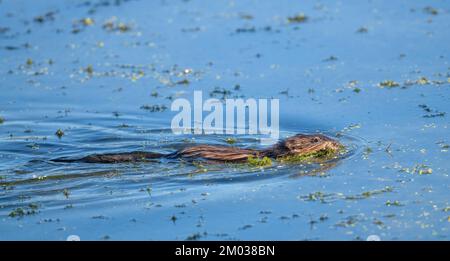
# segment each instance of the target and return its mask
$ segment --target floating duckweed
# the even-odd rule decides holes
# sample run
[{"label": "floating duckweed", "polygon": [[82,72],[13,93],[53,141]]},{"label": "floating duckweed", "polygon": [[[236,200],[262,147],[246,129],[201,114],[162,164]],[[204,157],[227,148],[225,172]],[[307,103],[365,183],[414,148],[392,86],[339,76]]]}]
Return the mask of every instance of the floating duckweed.
[{"label": "floating duckweed", "polygon": [[176,84],[181,85],[189,85],[190,83],[191,82],[187,79],[182,79],[184,80],[181,80],[177,82],[176,83]]},{"label": "floating duckweed", "polygon": [[234,138],[226,138],[225,141],[226,143],[230,144],[234,144],[238,141]]},{"label": "floating duckweed", "polygon": [[403,206],[403,204],[402,204],[398,201],[397,200],[393,201],[387,200],[389,201],[386,201],[385,205],[388,206]]},{"label": "floating duckweed", "polygon": [[55,134],[58,138],[62,138],[60,137],[64,136],[65,133],[60,129],[58,129],[55,133]]},{"label": "floating duckweed", "polygon": [[152,112],[162,112],[166,110],[167,110],[167,106],[163,105],[144,105],[140,107],[141,109],[146,110]]},{"label": "floating duckweed", "polygon": [[365,27],[361,27],[355,32],[360,33],[367,33],[368,31],[369,30]]},{"label": "floating duckweed", "polygon": [[393,192],[394,190],[392,187],[388,186],[385,187],[385,188],[377,190],[367,191],[364,192],[358,195],[345,196],[345,199],[350,200],[356,200],[369,198],[375,195],[381,194],[384,193]]},{"label": "floating duckweed", "polygon": [[123,23],[119,23],[119,25],[117,27],[118,30],[122,32],[126,32],[131,30],[131,27],[130,26]]},{"label": "floating duckweed", "polygon": [[85,68],[85,72],[86,72],[91,75],[93,74],[94,70],[92,66],[93,65],[89,65],[89,66]]},{"label": "floating duckweed", "polygon": [[392,80],[387,80],[382,82],[381,83],[380,81],[379,86],[383,88],[384,87],[391,88],[400,86],[400,84]]},{"label": "floating duckweed", "polygon": [[270,166],[272,165],[272,161],[271,159],[267,157],[259,158],[251,156],[247,158],[247,161],[248,165],[252,167],[263,167]]},{"label": "floating duckweed", "polygon": [[39,205],[35,203],[31,203],[27,206],[22,208],[22,207],[17,208],[11,211],[8,216],[13,218],[16,217],[22,217],[26,215],[32,215],[36,214],[39,207]]},{"label": "floating duckweed", "polygon": [[89,18],[86,18],[82,19],[82,21],[83,25],[88,26],[92,25],[94,24],[94,20],[93,19],[88,17]]},{"label": "floating duckweed", "polygon": [[24,210],[21,208],[17,208],[15,209],[9,213],[9,216],[12,217],[21,217],[25,215],[26,214]]},{"label": "floating duckweed", "polygon": [[437,15],[439,14],[438,10],[430,6],[428,6],[424,8],[424,12],[432,15]]},{"label": "floating duckweed", "polygon": [[194,233],[196,234],[193,234],[187,237],[186,240],[189,241],[194,241],[198,240],[203,236],[199,233]]},{"label": "floating duckweed", "polygon": [[[316,152],[300,155],[292,155],[284,156],[277,158],[277,160],[283,163],[295,163],[304,162],[310,160],[326,160],[334,158],[337,155],[338,151],[328,148],[324,149],[323,149]],[[342,150],[344,149],[342,146]]]},{"label": "floating duckweed", "polygon": [[429,80],[425,77],[421,77],[421,78],[417,80],[417,84],[422,85],[428,85],[430,83]]},{"label": "floating duckweed", "polygon": [[114,17],[112,18],[103,24],[103,29],[107,30],[105,31],[116,32],[120,32],[124,33],[125,32],[131,31],[132,27],[122,22],[118,22],[117,24],[117,19],[118,18]]},{"label": "floating duckweed", "polygon": [[70,193],[68,189],[64,189],[63,191],[63,195],[64,195],[66,199],[68,199],[70,195]]},{"label": "floating duckweed", "polygon": [[361,91],[361,89],[357,87],[353,89],[353,92],[358,93],[362,92]]},{"label": "floating duckweed", "polygon": [[198,172],[207,172],[208,170],[204,165],[199,162],[196,162],[196,161],[192,163],[198,170]]},{"label": "floating duckweed", "polygon": [[29,66],[33,65],[34,62],[33,61],[31,58],[28,58],[26,61],[26,65]]},{"label": "floating duckweed", "polygon": [[307,21],[308,19],[308,18],[305,14],[301,13],[300,14],[290,17],[287,18],[288,22],[291,23],[303,23]]},{"label": "floating duckweed", "polygon": [[419,171],[419,175],[425,175],[432,174],[432,169],[430,168],[426,168],[424,169],[420,169]]},{"label": "floating duckweed", "polygon": [[325,202],[325,198],[329,195],[324,194],[323,192],[317,191],[318,192],[310,193],[306,196],[306,200],[309,201],[316,201],[320,200],[321,202]]}]

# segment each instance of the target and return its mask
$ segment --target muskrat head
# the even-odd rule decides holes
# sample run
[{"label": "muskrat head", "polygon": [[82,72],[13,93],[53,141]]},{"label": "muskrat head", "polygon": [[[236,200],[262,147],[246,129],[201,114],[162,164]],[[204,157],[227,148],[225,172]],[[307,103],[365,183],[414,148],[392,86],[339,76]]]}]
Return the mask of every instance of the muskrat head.
[{"label": "muskrat head", "polygon": [[322,152],[326,154],[338,152],[343,146],[338,142],[334,140],[323,135],[318,134],[308,135],[302,134],[298,134],[283,141],[276,146],[274,151],[277,156],[299,156],[316,154]]}]

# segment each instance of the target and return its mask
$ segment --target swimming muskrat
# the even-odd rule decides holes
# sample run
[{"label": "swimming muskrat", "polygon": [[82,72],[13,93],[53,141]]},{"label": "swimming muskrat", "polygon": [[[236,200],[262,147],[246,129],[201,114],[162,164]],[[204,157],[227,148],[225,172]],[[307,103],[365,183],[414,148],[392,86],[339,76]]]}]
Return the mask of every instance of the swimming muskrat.
[{"label": "swimming muskrat", "polygon": [[204,160],[216,162],[242,162],[246,161],[250,158],[254,157],[258,158],[267,157],[275,159],[289,157],[300,157],[308,155],[316,155],[327,154],[329,151],[334,153],[340,150],[343,146],[337,141],[323,135],[317,134],[308,135],[306,134],[298,134],[281,141],[274,145],[266,149],[259,150],[253,149],[246,149],[228,146],[212,145],[198,145],[190,146],[172,153],[166,154],[151,152],[138,151],[122,153],[98,154],[91,155],[78,159],[59,158],[51,161],[58,162],[74,162],[97,163],[109,163],[140,162],[154,159],[163,158],[173,159],[178,158],[189,160]]}]

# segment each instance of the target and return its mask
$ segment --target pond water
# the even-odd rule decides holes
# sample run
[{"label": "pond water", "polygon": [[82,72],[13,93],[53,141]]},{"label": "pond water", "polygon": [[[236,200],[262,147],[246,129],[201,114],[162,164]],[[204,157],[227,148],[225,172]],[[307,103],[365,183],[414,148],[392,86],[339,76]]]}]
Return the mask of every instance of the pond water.
[{"label": "pond water", "polygon": [[[170,1],[21,1],[1,0],[0,6],[0,240],[64,240],[72,234],[85,240],[364,240],[372,234],[384,240],[448,240],[450,235],[449,128],[450,94],[449,3],[445,1],[350,1],[330,3],[326,1],[210,1],[206,4],[200,0]],[[192,99],[194,90],[202,90],[205,97],[279,98],[281,139],[297,133],[324,133],[341,141],[349,149],[346,154],[328,164],[273,165],[267,168],[253,168],[239,165],[195,164],[161,159],[153,162],[126,164],[55,163],[49,160],[60,157],[80,157],[94,153],[142,150],[169,153],[184,145],[202,143],[227,145],[226,138],[237,139],[233,146],[260,148],[259,135],[173,135],[170,129],[171,118],[177,113],[170,111],[171,102],[178,97]]]}]

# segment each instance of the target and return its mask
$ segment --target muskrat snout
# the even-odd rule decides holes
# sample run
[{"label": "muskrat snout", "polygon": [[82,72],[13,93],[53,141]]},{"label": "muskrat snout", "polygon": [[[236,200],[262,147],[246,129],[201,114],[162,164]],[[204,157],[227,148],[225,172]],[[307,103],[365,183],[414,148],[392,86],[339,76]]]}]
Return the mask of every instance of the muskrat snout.
[{"label": "muskrat snout", "polygon": [[298,134],[291,137],[278,144],[278,152],[282,152],[279,154],[288,155],[302,155],[319,152],[323,150],[328,151],[330,150],[336,152],[340,150],[343,146],[337,141],[326,136],[318,134],[309,135],[303,134]]}]

